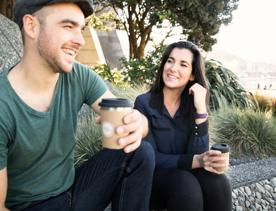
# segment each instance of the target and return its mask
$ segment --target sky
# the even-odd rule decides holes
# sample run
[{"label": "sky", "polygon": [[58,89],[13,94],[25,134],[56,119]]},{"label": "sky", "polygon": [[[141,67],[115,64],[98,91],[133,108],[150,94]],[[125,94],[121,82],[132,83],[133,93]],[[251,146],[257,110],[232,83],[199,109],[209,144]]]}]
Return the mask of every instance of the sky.
[{"label": "sky", "polygon": [[231,23],[226,26],[221,26],[220,30],[216,37],[218,41],[213,47],[214,50],[222,50],[226,52],[231,53],[238,56],[251,61],[258,62],[264,62],[276,64],[276,0],[240,0],[238,9],[233,12],[233,18]]}]

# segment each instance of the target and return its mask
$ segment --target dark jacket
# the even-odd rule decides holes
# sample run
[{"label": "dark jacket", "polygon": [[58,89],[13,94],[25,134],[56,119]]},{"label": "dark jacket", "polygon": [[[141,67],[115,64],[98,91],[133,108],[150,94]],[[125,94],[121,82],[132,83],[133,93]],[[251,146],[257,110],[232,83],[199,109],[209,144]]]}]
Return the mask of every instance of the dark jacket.
[{"label": "dark jacket", "polygon": [[191,113],[185,112],[191,110],[186,102],[193,99],[184,94],[182,94],[180,107],[173,118],[171,118],[163,102],[163,94],[157,94],[149,92],[139,96],[136,98],[134,107],[146,116],[149,122],[149,132],[145,139],[151,143],[156,153],[156,168],[179,168],[189,170],[191,169],[192,163],[193,155],[202,153],[209,149],[208,121],[205,122],[198,125],[195,122],[194,118],[191,118]]}]

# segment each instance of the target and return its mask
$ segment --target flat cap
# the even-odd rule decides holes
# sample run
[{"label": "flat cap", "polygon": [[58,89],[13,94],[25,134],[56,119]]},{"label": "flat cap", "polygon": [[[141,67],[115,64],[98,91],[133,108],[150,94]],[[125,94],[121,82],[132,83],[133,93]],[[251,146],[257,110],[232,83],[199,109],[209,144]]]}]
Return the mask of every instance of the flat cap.
[{"label": "flat cap", "polygon": [[22,20],[25,14],[32,14],[39,10],[43,7],[49,5],[57,3],[74,3],[78,5],[82,11],[85,17],[87,17],[93,13],[93,9],[92,4],[93,4],[92,0],[16,0],[13,10],[15,21],[19,26],[20,30],[22,28],[23,24]]}]

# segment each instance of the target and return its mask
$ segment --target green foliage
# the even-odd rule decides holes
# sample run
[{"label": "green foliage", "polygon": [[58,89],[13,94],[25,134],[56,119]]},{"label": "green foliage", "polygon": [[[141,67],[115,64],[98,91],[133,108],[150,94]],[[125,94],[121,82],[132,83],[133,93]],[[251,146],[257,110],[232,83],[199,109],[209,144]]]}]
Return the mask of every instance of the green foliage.
[{"label": "green foliage", "polygon": [[153,0],[149,1],[145,0],[129,0],[125,1],[117,0],[104,0],[102,1],[95,1],[95,4],[100,5],[104,8],[110,7],[114,9],[118,19],[117,22],[122,24],[129,37],[130,58],[144,58],[144,49],[151,37],[151,33],[154,26],[159,26],[165,20],[169,20],[173,26],[182,26],[183,30],[183,34],[188,40],[192,41],[205,50],[210,50],[213,44],[217,42],[213,36],[218,33],[221,24],[228,24],[232,19],[232,13],[237,7],[239,0],[206,0],[202,1],[194,0],[169,0],[171,1]]},{"label": "green foliage", "polygon": [[86,24],[94,28],[95,29],[102,31],[110,31],[116,29],[121,29],[122,27],[122,25],[117,22],[116,15],[114,12],[109,11],[109,12],[102,13],[98,15],[97,15],[94,13],[87,18],[86,20]]},{"label": "green foliage", "polygon": [[75,159],[75,166],[79,166],[90,158],[102,148],[101,143],[101,136],[100,127],[95,122],[95,114],[91,112],[85,112],[79,120],[76,134],[76,138]]},{"label": "green foliage", "polygon": [[205,63],[206,65],[206,75],[208,79],[209,83],[210,93],[210,109],[217,109],[226,105],[232,105],[240,107],[250,107],[252,104],[251,100],[249,99],[245,90],[240,84],[236,76],[233,72],[226,68],[222,66],[222,64],[214,60],[210,60]]},{"label": "green foliage", "polygon": [[130,84],[123,86],[113,86],[112,84],[108,83],[108,86],[111,91],[115,96],[129,99],[133,102],[134,102],[136,97],[141,94],[146,92],[147,90],[148,92],[148,86],[144,85],[130,85]]},{"label": "green foliage", "polygon": [[112,83],[113,84],[119,86],[123,86],[125,85],[125,81],[127,81],[127,74],[122,70],[120,70],[116,68],[112,69],[106,64],[100,64],[98,65],[90,67],[96,72],[105,80]]},{"label": "green foliage", "polygon": [[214,142],[220,142],[227,143],[231,146],[232,150],[231,151],[233,155],[240,156],[244,155],[251,156],[264,157],[276,155],[276,123],[275,119],[268,114],[264,112],[256,111],[249,109],[243,109],[243,110],[236,108],[224,108],[212,113],[213,136]]},{"label": "green foliage", "polygon": [[132,59],[128,60],[124,58],[121,59],[123,68],[119,70],[118,68],[111,69],[107,64],[101,64],[90,67],[94,70],[105,80],[112,83],[114,85],[121,87],[138,86],[138,85],[145,86],[152,84],[155,79],[156,74],[158,69],[165,46],[162,45],[149,52],[145,59]]},{"label": "green foliage", "polygon": [[148,53],[146,57],[143,59],[130,59],[128,60],[125,58],[122,59],[123,68],[125,73],[127,73],[127,82],[131,84],[141,85],[143,84],[150,85],[154,82],[160,63],[162,55],[163,52],[166,46],[162,45],[158,47],[157,47],[152,51]]}]

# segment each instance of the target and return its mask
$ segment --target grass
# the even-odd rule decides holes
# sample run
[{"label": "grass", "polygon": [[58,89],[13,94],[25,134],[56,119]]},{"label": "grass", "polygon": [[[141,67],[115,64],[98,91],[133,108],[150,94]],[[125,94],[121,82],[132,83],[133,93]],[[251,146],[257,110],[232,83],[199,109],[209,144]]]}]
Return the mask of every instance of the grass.
[{"label": "grass", "polygon": [[75,159],[75,166],[77,167],[79,166],[90,158],[96,153],[102,149],[101,140],[101,135],[100,126],[96,124],[95,119],[95,114],[92,112],[88,113],[87,113],[78,121],[78,125],[76,134],[76,138]]},{"label": "grass", "polygon": [[271,96],[262,95],[262,94],[257,92],[253,94],[252,93],[250,97],[254,103],[254,107],[256,111],[257,110],[264,112],[270,112],[275,118],[276,116],[276,98]]},{"label": "grass", "polygon": [[215,142],[222,142],[227,143],[231,146],[232,150],[232,154],[239,156],[248,155],[246,156],[261,157],[276,156],[276,120],[269,113],[250,109],[244,109],[232,108],[224,109],[226,108],[220,110],[213,114],[212,122],[213,122],[212,132],[213,136]]}]

